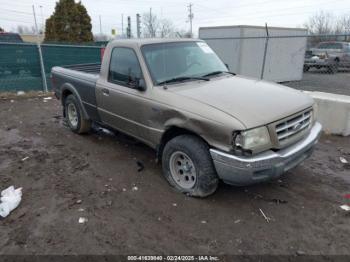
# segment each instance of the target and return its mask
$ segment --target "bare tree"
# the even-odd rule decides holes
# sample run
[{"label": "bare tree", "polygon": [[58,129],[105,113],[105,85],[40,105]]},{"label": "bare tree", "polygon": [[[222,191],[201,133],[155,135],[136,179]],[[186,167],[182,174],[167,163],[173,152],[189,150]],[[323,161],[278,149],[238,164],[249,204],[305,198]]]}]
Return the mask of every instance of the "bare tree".
[{"label": "bare tree", "polygon": [[159,22],[157,16],[150,12],[148,13],[144,13],[142,16],[142,26],[143,36],[147,38],[151,38],[156,37],[157,32],[159,29]]},{"label": "bare tree", "polygon": [[317,13],[310,17],[308,21],[304,25],[305,28],[307,28],[310,34],[330,34],[334,32],[334,28],[335,20],[333,14],[332,14],[328,12],[320,11],[322,12]]},{"label": "bare tree", "polygon": [[142,27],[143,37],[148,38],[157,37],[164,38],[175,37],[177,36],[176,32],[178,31],[171,20],[165,18],[163,19],[158,19],[158,17],[150,12],[148,13],[144,13],[142,16]]},{"label": "bare tree", "polygon": [[170,20],[166,19],[161,19],[159,23],[159,36],[162,38],[171,37],[175,37],[175,28],[173,24]]}]

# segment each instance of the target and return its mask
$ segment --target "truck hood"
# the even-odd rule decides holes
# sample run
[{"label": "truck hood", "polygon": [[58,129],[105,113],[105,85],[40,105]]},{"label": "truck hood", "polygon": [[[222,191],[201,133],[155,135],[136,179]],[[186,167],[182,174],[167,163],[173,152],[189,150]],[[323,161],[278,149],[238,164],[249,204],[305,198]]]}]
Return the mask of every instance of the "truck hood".
[{"label": "truck hood", "polygon": [[174,86],[168,89],[168,90],[186,98],[198,102],[227,114],[235,118],[244,124],[247,129],[268,124],[286,117],[312,106],[313,102],[311,97],[301,92],[288,87],[270,82],[258,80],[240,76],[229,76],[225,77],[212,78],[209,82],[189,82]]}]

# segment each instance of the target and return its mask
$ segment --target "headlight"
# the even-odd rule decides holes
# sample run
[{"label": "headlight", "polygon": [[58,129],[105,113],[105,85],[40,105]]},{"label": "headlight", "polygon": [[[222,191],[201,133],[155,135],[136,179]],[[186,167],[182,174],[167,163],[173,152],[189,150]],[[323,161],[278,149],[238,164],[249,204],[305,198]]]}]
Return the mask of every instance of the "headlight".
[{"label": "headlight", "polygon": [[240,147],[247,150],[251,150],[254,151],[267,146],[271,144],[269,133],[266,127],[264,126],[262,127],[261,127],[245,131],[243,131],[237,135],[234,142],[237,147]]}]

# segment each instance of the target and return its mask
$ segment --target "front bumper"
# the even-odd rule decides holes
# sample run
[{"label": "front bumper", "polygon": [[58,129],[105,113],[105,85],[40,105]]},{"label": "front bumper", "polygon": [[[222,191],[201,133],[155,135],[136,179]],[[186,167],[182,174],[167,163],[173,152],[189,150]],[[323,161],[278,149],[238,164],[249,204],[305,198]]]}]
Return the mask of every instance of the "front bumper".
[{"label": "front bumper", "polygon": [[212,157],[218,176],[226,183],[240,186],[252,184],[276,178],[278,177],[290,169],[296,166],[310,156],[313,150],[314,146],[317,142],[322,129],[321,123],[316,122],[306,137],[294,144],[286,148],[276,151],[277,152],[270,150],[251,157],[237,156],[222,152],[214,149],[210,149],[210,153]]}]

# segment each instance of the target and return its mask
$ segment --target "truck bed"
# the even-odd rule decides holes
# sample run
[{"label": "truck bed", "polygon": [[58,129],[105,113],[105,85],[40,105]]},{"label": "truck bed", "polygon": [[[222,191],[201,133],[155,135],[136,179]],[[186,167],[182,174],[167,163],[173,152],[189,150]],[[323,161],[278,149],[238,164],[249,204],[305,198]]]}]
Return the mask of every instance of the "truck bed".
[{"label": "truck bed", "polygon": [[62,66],[63,68],[70,69],[70,70],[82,72],[92,74],[97,75],[100,73],[101,65],[100,63],[90,63],[88,64],[77,64],[65,66]]},{"label": "truck bed", "polygon": [[102,64],[96,63],[92,63],[88,64],[82,64],[62,66],[52,67],[52,76],[53,90],[57,98],[61,100],[62,92],[62,88],[65,86],[69,86],[69,90],[74,94],[79,97],[81,101],[85,111],[93,120],[98,121],[99,117],[97,111],[97,104],[95,90],[97,79],[98,81],[101,65]]}]

